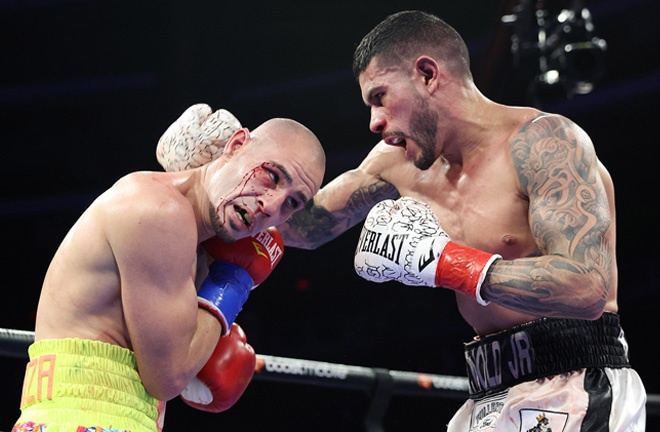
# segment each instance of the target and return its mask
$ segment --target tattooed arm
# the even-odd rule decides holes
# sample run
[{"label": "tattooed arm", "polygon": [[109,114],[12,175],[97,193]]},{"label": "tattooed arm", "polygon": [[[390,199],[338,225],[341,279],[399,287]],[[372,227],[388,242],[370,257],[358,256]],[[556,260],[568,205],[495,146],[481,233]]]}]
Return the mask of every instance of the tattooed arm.
[{"label": "tattooed arm", "polygon": [[278,227],[283,237],[286,246],[308,249],[314,249],[337,237],[364,219],[369,211],[377,202],[390,198],[399,198],[399,193],[395,187],[381,178],[381,174],[386,166],[391,163],[389,152],[381,150],[387,145],[383,143],[372,150],[359,167],[341,174],[326,185],[309,201],[304,209],[297,212],[283,225]]},{"label": "tattooed arm", "polygon": [[512,142],[512,154],[522,191],[529,199],[529,225],[542,256],[499,261],[492,267],[481,294],[494,303],[523,313],[551,317],[595,319],[601,315],[607,302],[615,264],[613,205],[613,192],[608,194],[601,175],[607,176],[605,185],[611,187],[609,176],[597,159],[593,145],[585,132],[572,122],[560,116],[541,116],[523,127]]}]

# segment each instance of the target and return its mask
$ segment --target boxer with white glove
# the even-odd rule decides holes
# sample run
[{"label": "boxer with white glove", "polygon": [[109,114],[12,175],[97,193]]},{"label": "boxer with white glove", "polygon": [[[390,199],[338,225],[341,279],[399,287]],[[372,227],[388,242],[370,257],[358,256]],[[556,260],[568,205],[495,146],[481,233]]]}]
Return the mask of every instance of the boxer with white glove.
[{"label": "boxer with white glove", "polygon": [[355,269],[358,275],[370,281],[381,282],[395,280],[407,285],[420,286],[441,287],[451,289],[469,296],[482,305],[489,304],[480,295],[481,285],[491,264],[502,256],[488,253],[452,242],[432,210],[426,204],[409,197],[403,197],[397,200],[385,200],[373,207],[367,216],[361,233],[354,260]]},{"label": "boxer with white glove", "polygon": [[225,411],[232,407],[243,394],[251,380],[256,366],[256,355],[252,346],[247,343],[247,339],[243,329],[234,322],[228,335],[220,338],[212,355],[202,369],[181,394],[181,399],[188,405],[199,410],[217,413]]},{"label": "boxer with white glove", "polygon": [[156,151],[157,160],[166,171],[179,171],[199,167],[213,160],[221,154],[226,143],[236,131],[242,128],[241,124],[236,117],[227,110],[221,109],[214,112],[208,105],[200,103],[189,107],[175,122],[171,124],[159,140]]},{"label": "boxer with white glove", "polygon": [[267,278],[283,256],[283,238],[276,227],[271,227],[253,236],[243,238],[231,243],[226,243],[216,237],[211,238],[203,242],[202,246],[213,260],[209,267],[209,274],[203,282],[197,293],[199,306],[211,312],[221,323],[223,328],[222,335],[226,335],[248,297],[250,291],[261,283]]}]

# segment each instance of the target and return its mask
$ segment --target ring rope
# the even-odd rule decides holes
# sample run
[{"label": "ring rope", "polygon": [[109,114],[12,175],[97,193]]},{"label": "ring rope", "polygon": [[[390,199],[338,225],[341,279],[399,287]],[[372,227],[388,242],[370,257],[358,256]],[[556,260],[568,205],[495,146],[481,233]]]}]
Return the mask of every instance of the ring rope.
[{"label": "ring rope", "polygon": [[[372,393],[372,405],[370,410],[381,415],[391,395],[424,396],[433,396],[452,399],[466,399],[468,395],[468,380],[464,377],[365,367],[258,354],[254,379],[267,381],[302,384],[345,389],[362,390]],[[34,332],[14,329],[0,328],[0,356],[28,359],[28,346],[34,341]],[[647,414],[660,415],[660,394],[647,394]]]},{"label": "ring rope", "polygon": [[[348,389],[373,391],[385,375],[392,381],[391,394],[410,395],[425,394],[460,399],[466,398],[468,393],[468,382],[466,378],[462,377],[380,369],[300,359],[262,355],[257,355],[257,363],[254,378],[269,381],[296,383]],[[28,347],[34,340],[34,332],[30,331],[0,328],[0,356],[28,359]]]}]

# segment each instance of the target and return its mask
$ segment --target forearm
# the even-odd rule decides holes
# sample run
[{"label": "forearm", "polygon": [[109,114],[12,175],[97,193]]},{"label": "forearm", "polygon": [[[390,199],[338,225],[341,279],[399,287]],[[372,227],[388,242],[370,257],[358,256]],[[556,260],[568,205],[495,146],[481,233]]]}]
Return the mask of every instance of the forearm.
[{"label": "forearm", "polygon": [[395,187],[385,181],[377,181],[367,186],[361,187],[343,199],[341,183],[349,175],[344,175],[344,179],[337,179],[326,186],[311,200],[306,204],[305,208],[295,214],[284,224],[279,227],[286,246],[308,249],[314,249],[334,239],[363,220],[369,211],[377,202],[390,198],[397,198],[399,194]]},{"label": "forearm", "polygon": [[166,401],[178,396],[190,381],[201,369],[211,354],[220,336],[221,328],[219,321],[208,312],[198,308],[196,314],[196,322],[178,326],[178,331],[169,331],[161,327],[157,331],[163,335],[168,334],[167,339],[153,342],[154,347],[147,350],[141,349],[138,345],[134,348],[137,355],[141,378],[146,389],[155,398]]},{"label": "forearm", "polygon": [[222,326],[216,317],[203,308],[198,308],[197,315],[197,327],[191,342],[189,358],[190,378],[194,377],[202,368],[212,353],[215,346],[222,333]]},{"label": "forearm", "polygon": [[589,268],[584,265],[558,255],[546,255],[538,257],[509,260],[499,260],[491,266],[481,289],[481,294],[486,300],[512,310],[528,314],[548,317],[594,319],[600,316],[606,303],[609,289],[609,278],[600,267]]},{"label": "forearm", "polygon": [[314,200],[310,200],[307,204],[304,209],[299,211],[292,215],[286,223],[278,227],[283,238],[285,246],[311,250],[320,246],[335,238],[346,230],[351,226],[346,219],[332,213],[322,206],[315,205]]},{"label": "forearm", "polygon": [[216,317],[203,308],[198,308],[197,313],[197,324],[188,349],[187,360],[184,365],[182,373],[182,387],[175,390],[175,396],[179,394],[192,378],[196,376],[210,357],[221,335],[222,330],[222,326]]}]

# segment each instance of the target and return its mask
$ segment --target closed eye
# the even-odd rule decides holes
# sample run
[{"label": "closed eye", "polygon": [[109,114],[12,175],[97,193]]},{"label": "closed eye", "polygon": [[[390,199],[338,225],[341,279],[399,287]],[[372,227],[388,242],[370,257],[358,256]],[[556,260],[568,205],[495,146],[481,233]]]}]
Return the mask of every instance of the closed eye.
[{"label": "closed eye", "polygon": [[373,95],[372,94],[371,101],[370,101],[372,106],[382,106],[382,100],[384,96],[384,92],[378,92]]},{"label": "closed eye", "polygon": [[368,106],[382,106],[382,100],[385,94],[385,91],[381,89],[374,89],[368,93],[367,102]]},{"label": "closed eye", "polygon": [[301,204],[298,200],[292,197],[289,197],[287,200],[287,205],[294,210],[299,208]]},{"label": "closed eye", "polygon": [[277,185],[280,183],[280,178],[281,180],[280,174],[275,170],[268,168],[267,169],[267,170],[274,184]]}]

